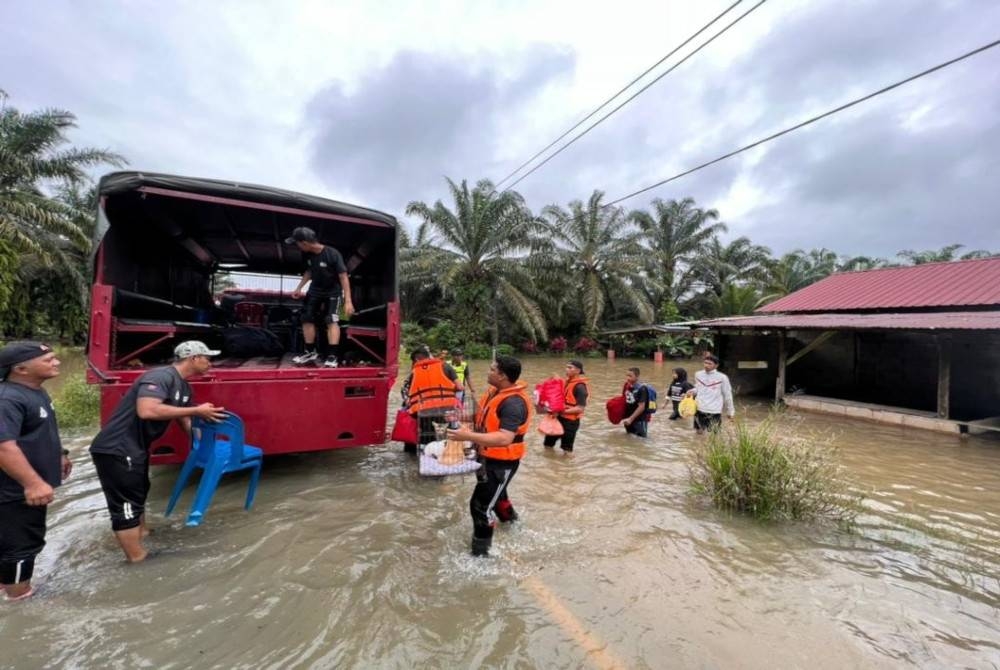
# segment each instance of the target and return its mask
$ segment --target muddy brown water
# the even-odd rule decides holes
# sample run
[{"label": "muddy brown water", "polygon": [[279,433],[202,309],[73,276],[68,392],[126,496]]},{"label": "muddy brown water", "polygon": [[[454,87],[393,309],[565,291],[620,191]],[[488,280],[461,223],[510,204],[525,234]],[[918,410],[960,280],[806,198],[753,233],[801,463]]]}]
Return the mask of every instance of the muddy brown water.
[{"label": "muddy brown water", "polygon": [[[522,518],[515,527],[498,529],[491,559],[475,560],[466,555],[471,528],[467,509],[473,476],[425,479],[397,444],[267,460],[254,510],[241,510],[247,479],[238,475],[225,479],[202,527],[184,528],[182,513],[166,520],[162,514],[178,468],[155,468],[150,500],[156,557],[142,566],[125,566],[110,535],[101,493],[81,437],[68,440],[78,467],[50,510],[49,543],[36,568],[37,598],[16,606],[0,603],[0,666],[16,668],[731,668],[1000,667],[1000,440],[948,436],[808,413],[792,413],[793,430],[827,434],[867,502],[853,533],[828,525],[765,525],[715,511],[688,495],[687,462],[697,438],[686,424],[658,415],[645,442],[627,436],[603,418],[603,401],[618,391],[630,361],[586,361],[595,399],[571,458],[544,452],[536,433],[510,492]],[[524,375],[532,384],[563,365],[559,359],[529,358]],[[642,362],[644,377],[663,389],[670,366]],[[738,398],[738,411],[752,420],[766,415],[766,403]],[[474,379],[483,385],[485,363],[473,362]]]}]

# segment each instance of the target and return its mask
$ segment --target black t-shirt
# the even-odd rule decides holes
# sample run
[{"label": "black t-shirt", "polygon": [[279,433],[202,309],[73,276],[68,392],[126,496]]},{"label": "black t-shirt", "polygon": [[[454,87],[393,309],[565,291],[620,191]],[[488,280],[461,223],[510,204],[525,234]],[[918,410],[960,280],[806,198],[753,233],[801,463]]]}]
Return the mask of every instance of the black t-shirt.
[{"label": "black t-shirt", "polygon": [[[61,485],[62,450],[55,413],[48,395],[43,389],[36,389],[14,382],[0,383],[0,442],[15,440],[30,465],[45,482],[54,487]],[[0,469],[0,503],[24,501],[24,487]]]},{"label": "black t-shirt", "polygon": [[510,431],[516,433],[519,429],[528,419],[528,407],[522,398],[514,396],[506,399],[502,401],[497,409],[497,414],[500,424],[500,429]]},{"label": "black t-shirt", "polygon": [[671,384],[668,392],[671,400],[677,402],[681,401],[685,393],[694,387],[691,383],[685,380],[686,381],[680,382],[675,381]]},{"label": "black t-shirt", "polygon": [[648,405],[649,399],[649,394],[646,385],[641,382],[634,386],[627,386],[624,393],[626,403],[625,406],[625,413],[626,417],[631,416],[637,410],[640,405]]},{"label": "black t-shirt", "polygon": [[325,245],[322,251],[317,254],[306,254],[307,268],[310,274],[311,281],[308,294],[317,297],[330,297],[342,294],[338,274],[347,273],[346,265],[342,256],[336,249]]},{"label": "black t-shirt", "polygon": [[98,434],[91,445],[90,452],[96,454],[108,454],[131,458],[135,462],[145,462],[150,444],[163,435],[169,426],[170,420],[141,420],[137,413],[137,399],[148,397],[162,400],[164,404],[176,407],[185,407],[193,405],[191,388],[172,365],[148,371],[135,382],[119,403],[105,426]]}]

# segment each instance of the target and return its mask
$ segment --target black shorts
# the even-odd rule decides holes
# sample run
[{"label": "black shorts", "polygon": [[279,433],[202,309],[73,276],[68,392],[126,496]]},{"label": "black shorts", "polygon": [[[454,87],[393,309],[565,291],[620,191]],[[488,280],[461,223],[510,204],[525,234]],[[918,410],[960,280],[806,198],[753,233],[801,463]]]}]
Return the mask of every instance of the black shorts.
[{"label": "black shorts", "polygon": [[705,413],[700,411],[695,413],[694,422],[694,426],[696,430],[711,430],[720,428],[722,421],[722,414],[717,414]]},{"label": "black shorts", "polygon": [[31,580],[35,556],[45,547],[46,520],[47,506],[29,506],[23,501],[0,503],[0,579],[0,583],[7,585]]},{"label": "black shorts", "polygon": [[301,321],[304,323],[317,323],[321,320],[327,324],[335,324],[339,322],[339,316],[342,300],[342,296],[339,294],[331,296],[316,296],[311,294],[307,294],[301,315]]},{"label": "black shorts", "polygon": [[145,504],[150,486],[148,459],[141,463],[130,462],[126,457],[108,454],[91,454],[106,500],[111,519],[112,529],[118,531],[134,528],[140,525],[141,517],[145,511]]}]

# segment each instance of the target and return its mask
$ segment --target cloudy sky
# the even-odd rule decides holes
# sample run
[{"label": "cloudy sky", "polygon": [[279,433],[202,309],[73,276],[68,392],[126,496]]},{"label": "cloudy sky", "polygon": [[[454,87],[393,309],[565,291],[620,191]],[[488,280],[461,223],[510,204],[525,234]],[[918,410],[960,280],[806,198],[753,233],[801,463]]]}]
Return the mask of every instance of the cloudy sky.
[{"label": "cloudy sky", "polygon": [[[407,201],[447,198],[444,178],[498,181],[734,1],[499,2],[187,1],[7,0],[0,11],[0,85],[18,108],[63,107],[80,117],[73,141],[121,152],[135,169],[256,182],[368,205],[402,216]],[[935,248],[954,242],[1000,251],[1000,52],[999,47],[774,142],[625,202],[626,208],[646,208],[653,198],[694,197],[701,206],[718,208],[732,236],[745,235],[777,252],[824,246],[845,254],[893,256],[897,250]],[[596,188],[614,199],[1000,37],[1000,4],[994,0],[771,0],[516,187],[534,208],[586,198]],[[745,0],[715,26],[721,28],[756,3]],[[646,83],[697,45],[697,41],[640,82]]]}]

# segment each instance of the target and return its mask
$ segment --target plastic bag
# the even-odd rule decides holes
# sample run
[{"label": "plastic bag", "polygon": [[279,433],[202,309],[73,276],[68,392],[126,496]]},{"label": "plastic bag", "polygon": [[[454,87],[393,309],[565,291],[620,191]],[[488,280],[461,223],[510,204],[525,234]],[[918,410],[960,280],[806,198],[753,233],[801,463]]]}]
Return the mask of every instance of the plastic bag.
[{"label": "plastic bag", "polygon": [[606,402],[607,419],[613,424],[617,425],[625,418],[626,402],[624,396],[620,395],[616,395]]},{"label": "plastic bag", "polygon": [[536,385],[537,396],[539,405],[548,411],[555,413],[562,412],[565,408],[565,394],[563,380],[558,377],[552,377]]},{"label": "plastic bag", "polygon": [[693,416],[697,411],[697,404],[695,398],[686,395],[679,403],[678,408],[678,414],[685,418]]},{"label": "plastic bag", "polygon": [[390,440],[414,444],[419,441],[419,432],[417,419],[410,414],[405,408],[398,410]]},{"label": "plastic bag", "polygon": [[542,418],[537,430],[544,435],[549,436],[562,436],[564,433],[564,428],[555,415],[549,414]]}]

